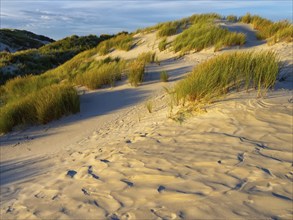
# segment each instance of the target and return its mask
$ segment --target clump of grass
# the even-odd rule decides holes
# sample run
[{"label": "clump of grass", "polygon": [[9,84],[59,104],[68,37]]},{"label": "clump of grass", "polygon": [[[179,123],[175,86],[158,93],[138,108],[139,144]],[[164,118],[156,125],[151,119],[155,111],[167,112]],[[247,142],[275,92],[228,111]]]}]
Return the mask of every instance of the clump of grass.
[{"label": "clump of grass", "polygon": [[34,92],[28,95],[21,99],[10,102],[2,107],[0,109],[0,133],[5,133],[11,131],[13,127],[20,125],[31,124],[43,124],[47,123],[52,120],[58,119],[64,115],[75,113],[79,112],[79,98],[76,90],[72,86],[64,85],[53,85],[45,87],[38,92]]},{"label": "clump of grass", "polygon": [[80,103],[78,95],[76,90],[72,86],[62,85],[55,85],[47,87],[42,89],[36,94],[31,97],[35,101],[33,105],[36,110],[37,122],[43,124],[45,124],[53,120],[61,118],[63,115],[67,115],[76,113],[80,111]]},{"label": "clump of grass", "polygon": [[162,82],[168,82],[169,76],[167,72],[168,71],[162,71],[160,74],[160,78]]},{"label": "clump of grass", "polygon": [[234,15],[228,15],[226,18],[227,21],[232,22],[237,22],[238,21],[238,17]]},{"label": "clump of grass", "polygon": [[193,50],[196,52],[201,51],[202,49],[210,47],[216,45],[216,50],[227,46],[242,45],[245,43],[246,37],[245,35],[241,33],[229,32],[228,30],[218,27],[211,23],[203,23],[201,24],[197,24],[193,26],[186,30],[175,39],[173,43],[173,48],[175,52],[181,51],[183,53]]},{"label": "clump of grass", "polygon": [[149,101],[146,102],[145,105],[149,113],[152,113],[153,111],[153,102],[149,100]]},{"label": "clump of grass", "polygon": [[158,62],[157,59],[156,53],[151,51],[149,52],[145,52],[138,55],[137,59],[133,61],[128,64],[128,72],[127,74],[129,83],[133,86],[137,87],[139,84],[143,82],[144,75],[145,71],[145,66],[149,63]]},{"label": "clump of grass", "polygon": [[166,37],[162,39],[158,45],[158,47],[160,51],[164,51],[166,48],[168,43],[167,42],[167,37]]},{"label": "clump of grass", "polygon": [[99,63],[100,62],[92,63],[92,64],[86,71],[80,74],[79,73],[75,79],[76,83],[87,87],[90,89],[96,89],[100,88],[104,85],[109,85],[114,86],[116,81],[121,79],[121,75],[125,68],[125,62],[119,61],[118,62],[114,61],[114,62],[109,60],[109,58],[106,58],[106,59]]},{"label": "clump of grass", "polygon": [[101,43],[99,45],[97,49],[100,55],[105,55],[109,53],[112,48],[118,49],[121,50],[129,51],[133,45],[133,35],[123,33],[119,35],[108,40],[104,41]]},{"label": "clump of grass", "polygon": [[187,100],[201,102],[209,102],[222,95],[227,93],[232,90],[246,89],[253,88],[257,89],[259,95],[261,94],[274,85],[278,71],[278,64],[276,56],[273,52],[263,52],[259,53],[247,52],[235,53],[224,54],[209,60],[197,66],[187,78],[178,83],[175,87],[175,93],[178,100]]},{"label": "clump of grass", "polygon": [[157,33],[157,37],[162,37],[171,36],[176,34],[179,27],[180,27],[180,23],[179,21],[176,21],[172,22],[167,22],[162,24]]},{"label": "clump of grass", "polygon": [[275,43],[283,41],[288,42],[292,42],[293,40],[293,24],[286,20],[275,22],[273,22],[267,19],[261,17],[257,15],[252,15],[248,13],[241,18],[241,22],[251,24],[255,30],[258,30],[257,34],[257,38],[261,40],[268,39],[268,43],[271,44],[275,44]]},{"label": "clump of grass", "polygon": [[128,80],[131,85],[137,87],[141,82],[142,84],[145,70],[145,62],[139,60],[135,60],[130,63],[129,62],[128,72],[127,77],[128,75]]},{"label": "clump of grass", "polygon": [[146,63],[144,64],[152,63],[156,61],[156,57],[157,57],[155,52],[151,51],[147,52],[144,52],[138,55],[137,60]]}]

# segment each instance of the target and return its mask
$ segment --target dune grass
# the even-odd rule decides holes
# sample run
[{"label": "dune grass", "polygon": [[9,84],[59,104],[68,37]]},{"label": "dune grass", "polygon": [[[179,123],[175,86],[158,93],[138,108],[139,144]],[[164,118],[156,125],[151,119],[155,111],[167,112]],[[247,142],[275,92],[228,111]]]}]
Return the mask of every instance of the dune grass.
[{"label": "dune grass", "polygon": [[50,86],[47,86],[38,91],[33,92],[26,96],[18,100],[11,101],[0,109],[0,133],[5,133],[11,131],[13,127],[20,125],[33,124],[45,124],[52,120],[61,118],[64,115],[73,114],[79,112],[80,108],[79,102],[79,98],[76,90],[72,86],[66,85],[54,85]]},{"label": "dune grass", "polygon": [[145,52],[138,55],[137,59],[129,63],[128,64],[128,68],[127,75],[129,83],[133,86],[136,87],[143,82],[144,75],[145,71],[145,66],[149,63],[157,62],[157,60],[156,53],[151,51],[149,52]]},{"label": "dune grass", "polygon": [[161,51],[164,51],[166,48],[168,44],[167,41],[167,37],[164,38],[160,41],[158,45],[158,49]]},{"label": "dune grass", "polygon": [[133,44],[133,36],[130,34],[123,33],[116,36],[99,44],[98,48],[97,48],[100,55],[104,55],[108,54],[111,50],[112,49],[116,49],[128,51],[132,48]]},{"label": "dune grass", "polygon": [[81,74],[77,75],[75,82],[78,84],[83,85],[89,88],[90,89],[96,89],[100,88],[104,85],[109,85],[114,86],[116,81],[121,79],[121,75],[125,68],[126,63],[123,61],[114,61],[110,58],[106,59],[101,62],[97,62],[91,63],[94,65],[90,65],[88,69]]},{"label": "dune grass", "polygon": [[257,38],[261,40],[267,39],[269,44],[275,44],[275,43],[284,41],[287,42],[292,42],[293,40],[293,27],[292,23],[286,20],[275,22],[273,22],[267,19],[261,17],[257,15],[252,15],[248,12],[247,14],[242,17],[241,17],[240,21],[244,23],[252,24],[253,28],[258,31],[257,34]]},{"label": "dune grass", "polygon": [[205,48],[215,46],[215,50],[218,50],[222,48],[227,46],[242,45],[246,42],[246,38],[245,34],[233,32],[230,32],[227,30],[216,26],[212,23],[200,23],[194,25],[186,30],[175,39],[172,45],[175,52],[181,51],[183,53],[193,50],[196,52],[200,51]]},{"label": "dune grass", "polygon": [[179,82],[175,87],[175,94],[178,100],[185,100],[201,102],[208,102],[212,101],[220,96],[225,94],[232,90],[236,90],[254,88],[258,90],[258,95],[264,94],[266,91],[274,85],[278,72],[278,62],[276,56],[273,52],[262,52],[258,53],[254,52],[240,52],[236,53],[231,53],[218,56],[198,65],[187,78]]},{"label": "dune grass", "polygon": [[160,80],[163,82],[168,82],[169,76],[167,72],[168,71],[162,71],[160,74]]},{"label": "dune grass", "polygon": [[230,22],[237,22],[238,21],[238,17],[234,15],[227,15],[229,16],[225,17],[226,20]]},{"label": "dune grass", "polygon": [[127,75],[129,83],[133,86],[136,87],[141,83],[143,82],[143,80],[145,69],[145,63],[143,61],[137,60],[135,60],[130,63],[129,64],[128,69],[128,73]]}]

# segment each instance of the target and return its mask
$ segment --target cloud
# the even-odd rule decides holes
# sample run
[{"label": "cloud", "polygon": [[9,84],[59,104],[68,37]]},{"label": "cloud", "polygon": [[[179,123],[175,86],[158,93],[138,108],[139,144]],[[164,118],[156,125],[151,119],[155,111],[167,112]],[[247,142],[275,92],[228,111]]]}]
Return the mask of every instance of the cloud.
[{"label": "cloud", "polygon": [[1,26],[13,28],[26,29],[58,39],[73,34],[84,35],[89,34],[114,33],[124,30],[131,31],[164,21],[177,19],[199,13],[216,12],[225,15],[233,13],[234,14],[241,15],[247,12],[256,13],[272,19],[291,18],[292,14],[292,1],[267,1],[263,0],[253,1],[236,0],[232,1],[225,1],[211,0],[207,1],[169,0],[143,0],[139,1],[129,0],[110,0],[106,1],[96,0],[26,0],[19,1],[9,0],[1,0]]}]

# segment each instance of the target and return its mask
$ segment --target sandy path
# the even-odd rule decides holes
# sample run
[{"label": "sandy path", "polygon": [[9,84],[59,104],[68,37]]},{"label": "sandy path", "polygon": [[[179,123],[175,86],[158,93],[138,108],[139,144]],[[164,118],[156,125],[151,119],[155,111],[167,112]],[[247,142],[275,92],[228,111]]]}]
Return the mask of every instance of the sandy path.
[{"label": "sandy path", "polygon": [[[292,219],[293,184],[292,157],[292,68],[292,44],[290,45],[277,45],[271,48],[277,51],[286,67],[282,72],[283,78],[276,86],[278,90],[270,93],[266,99],[255,99],[256,93],[243,93],[230,95],[222,100],[207,107],[207,113],[189,118],[181,124],[166,118],[169,114],[168,97],[162,93],[162,87],[168,84],[158,82],[158,73],[162,70],[168,70],[171,76],[171,83],[180,78],[195,64],[215,55],[208,51],[187,56],[183,59],[175,60],[167,53],[161,54],[164,59],[160,66],[154,64],[146,68],[148,72],[144,85],[133,89],[123,82],[114,88],[87,93],[81,96],[82,108],[80,113],[43,126],[35,127],[22,132],[1,137],[1,211],[1,218],[8,219],[151,219],[236,218],[248,219],[271,218]],[[144,103],[152,95],[153,113],[149,114]]]}]

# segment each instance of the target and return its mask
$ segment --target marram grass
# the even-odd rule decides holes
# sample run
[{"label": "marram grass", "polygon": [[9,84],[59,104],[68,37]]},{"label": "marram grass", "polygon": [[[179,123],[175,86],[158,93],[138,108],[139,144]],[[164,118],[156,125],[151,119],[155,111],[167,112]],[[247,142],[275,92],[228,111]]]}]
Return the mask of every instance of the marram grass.
[{"label": "marram grass", "polygon": [[194,50],[193,51],[197,52],[209,47],[215,46],[215,50],[218,50],[224,47],[229,46],[242,45],[246,42],[246,37],[244,33],[229,32],[228,30],[218,27],[211,23],[200,23],[196,24],[182,32],[174,41],[172,46],[175,52],[181,51],[183,53]]},{"label": "marram grass", "polygon": [[61,118],[64,115],[73,114],[79,112],[80,106],[79,97],[76,90],[72,86],[66,85],[53,85],[42,88],[39,92],[34,92],[19,100],[9,103],[0,109],[0,133],[5,133],[11,131],[13,127],[21,125],[30,124],[45,124],[52,120]]},{"label": "marram grass", "polygon": [[248,13],[239,19],[241,22],[251,24],[256,31],[257,29],[257,38],[261,40],[266,39],[267,39],[269,44],[275,44],[275,43],[284,41],[285,42],[292,42],[293,40],[293,27],[292,23],[286,20],[275,22],[273,22],[267,19],[261,17],[257,15],[252,15]]},{"label": "marram grass", "polygon": [[198,65],[187,77],[187,78],[179,82],[175,87],[175,93],[177,100],[185,100],[202,102],[209,102],[233,90],[249,89],[253,88],[257,90],[259,95],[264,93],[274,85],[278,72],[278,61],[275,54],[272,52],[235,52],[218,56]]}]

